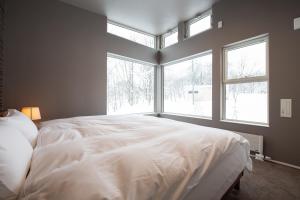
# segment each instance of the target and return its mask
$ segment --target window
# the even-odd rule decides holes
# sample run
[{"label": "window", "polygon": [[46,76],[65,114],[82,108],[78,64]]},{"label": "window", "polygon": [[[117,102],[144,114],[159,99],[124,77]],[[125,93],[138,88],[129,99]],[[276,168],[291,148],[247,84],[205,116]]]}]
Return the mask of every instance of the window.
[{"label": "window", "polygon": [[194,115],[204,117],[212,117],[212,56],[211,52],[208,53],[202,54],[190,59],[174,64],[164,66],[164,112],[190,115]]},{"label": "window", "polygon": [[263,37],[234,45],[224,48],[223,93],[223,119],[228,120],[263,124],[268,124],[268,48],[268,37]]},{"label": "window", "polygon": [[167,33],[162,36],[162,48],[167,47],[176,43],[178,43],[178,30],[177,28],[175,29],[174,30]]},{"label": "window", "polygon": [[202,15],[187,22],[187,37],[191,37],[195,35],[210,29],[212,27],[211,24],[211,11],[210,11],[208,12],[207,12]]},{"label": "window", "polygon": [[125,28],[125,27],[112,22],[108,22],[107,25],[107,32],[132,41],[149,47],[154,48],[155,48],[155,36],[146,33],[142,33],[141,31],[134,30],[130,28]]},{"label": "window", "polygon": [[108,100],[107,113],[111,115],[114,114],[126,114],[130,113],[153,112],[154,110],[154,66],[135,61],[128,59],[123,58],[113,55],[109,55],[107,58],[107,74],[108,82],[107,86],[108,88],[107,92]]}]

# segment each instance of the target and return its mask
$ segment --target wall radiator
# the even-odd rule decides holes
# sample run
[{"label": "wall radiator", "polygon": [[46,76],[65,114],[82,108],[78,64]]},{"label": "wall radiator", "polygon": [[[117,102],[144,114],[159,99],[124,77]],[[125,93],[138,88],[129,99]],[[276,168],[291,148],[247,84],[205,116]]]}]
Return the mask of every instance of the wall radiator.
[{"label": "wall radiator", "polygon": [[263,159],[264,158],[263,153],[263,136],[259,135],[250,134],[246,133],[236,132],[238,134],[242,136],[248,140],[250,144],[250,150],[252,155],[256,157],[255,158],[259,159]]},{"label": "wall radiator", "polygon": [[270,159],[272,158],[268,156],[265,156],[263,153],[263,136],[260,135],[248,134],[249,133],[234,132],[242,136],[248,140],[250,144],[250,156],[258,160],[262,161],[267,160],[271,162],[294,168],[296,169],[300,169],[300,166],[298,166],[282,162]]}]

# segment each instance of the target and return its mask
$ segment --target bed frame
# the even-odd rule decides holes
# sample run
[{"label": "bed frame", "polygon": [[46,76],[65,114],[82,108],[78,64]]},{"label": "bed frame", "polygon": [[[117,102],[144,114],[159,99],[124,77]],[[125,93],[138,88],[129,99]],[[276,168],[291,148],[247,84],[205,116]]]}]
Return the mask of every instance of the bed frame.
[{"label": "bed frame", "polygon": [[226,196],[230,193],[231,193],[233,189],[238,190],[240,190],[240,180],[243,175],[243,171],[242,171],[234,182],[228,189],[222,197],[221,200],[225,199]]}]

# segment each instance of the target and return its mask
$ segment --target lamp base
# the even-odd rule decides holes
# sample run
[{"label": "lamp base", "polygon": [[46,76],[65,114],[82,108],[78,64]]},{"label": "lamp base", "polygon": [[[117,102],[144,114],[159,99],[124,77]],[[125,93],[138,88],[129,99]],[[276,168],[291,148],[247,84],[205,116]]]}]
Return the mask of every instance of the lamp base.
[{"label": "lamp base", "polygon": [[41,126],[41,120],[33,120],[33,122],[36,126],[39,130]]},{"label": "lamp base", "polygon": [[8,111],[7,110],[3,111],[5,110],[1,111],[0,112],[0,117],[6,117],[8,115]]}]

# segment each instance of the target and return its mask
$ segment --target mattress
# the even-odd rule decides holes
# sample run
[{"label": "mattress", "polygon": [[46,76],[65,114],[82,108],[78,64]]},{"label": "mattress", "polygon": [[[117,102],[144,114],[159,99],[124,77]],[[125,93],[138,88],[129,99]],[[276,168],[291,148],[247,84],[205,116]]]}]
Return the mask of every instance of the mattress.
[{"label": "mattress", "polygon": [[30,172],[24,184],[20,198],[28,200],[35,199],[62,199],[66,200],[87,199],[139,200],[148,199],[165,200],[196,199],[216,199],[222,196],[232,183],[235,176],[245,168],[251,169],[251,160],[249,156],[249,144],[246,139],[232,132],[154,117],[138,115],[128,115],[124,116],[97,116],[83,117],[55,120],[42,123],[36,147],[33,154]]},{"label": "mattress", "polygon": [[232,153],[228,155],[213,168],[205,175],[207,176],[202,177],[198,184],[188,192],[186,194],[184,197],[184,200],[197,200],[201,199],[210,200],[214,200],[221,199],[227,191],[237,179],[241,172],[246,170],[242,160],[241,159],[242,156],[240,151],[238,149]]}]

